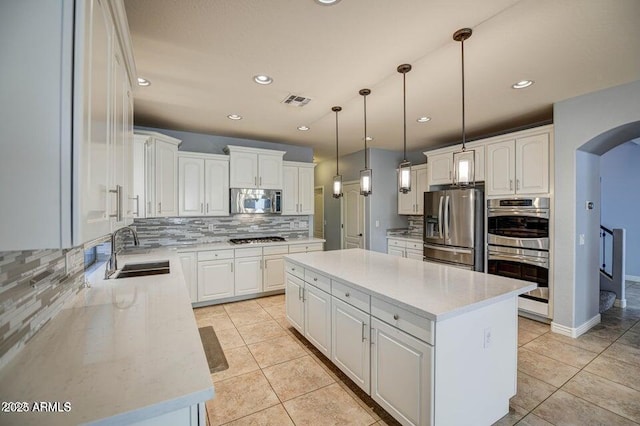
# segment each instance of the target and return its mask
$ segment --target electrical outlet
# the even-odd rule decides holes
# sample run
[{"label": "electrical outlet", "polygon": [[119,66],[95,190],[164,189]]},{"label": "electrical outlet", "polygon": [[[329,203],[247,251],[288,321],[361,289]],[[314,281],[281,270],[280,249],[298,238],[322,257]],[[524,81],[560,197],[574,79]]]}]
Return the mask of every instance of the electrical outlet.
[{"label": "electrical outlet", "polygon": [[488,349],[491,345],[492,338],[491,333],[491,328],[489,327],[487,328],[485,328],[483,334],[483,347],[484,349]]},{"label": "electrical outlet", "polygon": [[377,220],[375,222],[375,226],[377,229],[380,225],[380,222],[381,221]]},{"label": "electrical outlet", "polygon": [[585,234],[580,234],[579,237],[579,245],[585,245]]}]

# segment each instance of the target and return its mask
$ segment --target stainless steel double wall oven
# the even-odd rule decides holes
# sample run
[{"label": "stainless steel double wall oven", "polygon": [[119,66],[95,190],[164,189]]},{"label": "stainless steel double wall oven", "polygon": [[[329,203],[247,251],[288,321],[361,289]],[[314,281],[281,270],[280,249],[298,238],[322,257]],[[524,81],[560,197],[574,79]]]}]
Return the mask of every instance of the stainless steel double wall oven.
[{"label": "stainless steel double wall oven", "polygon": [[[526,299],[539,303],[548,304],[549,296],[549,236],[550,198],[509,198],[487,200],[487,213],[488,273],[519,279],[536,283],[538,288],[521,296]],[[549,310],[542,307],[539,313],[546,314]]]}]

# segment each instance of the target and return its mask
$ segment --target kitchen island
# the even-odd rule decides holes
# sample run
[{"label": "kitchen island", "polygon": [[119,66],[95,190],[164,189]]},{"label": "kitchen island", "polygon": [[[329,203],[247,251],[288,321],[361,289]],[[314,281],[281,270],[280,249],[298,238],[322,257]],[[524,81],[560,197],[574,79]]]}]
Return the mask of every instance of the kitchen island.
[{"label": "kitchen island", "polygon": [[509,412],[509,400],[516,392],[517,350],[517,296],[536,287],[532,283],[358,249],[290,255],[286,256],[286,312],[289,322],[352,380],[401,423],[411,425],[476,425],[491,424]]},{"label": "kitchen island", "polygon": [[134,262],[169,261],[169,274],[103,280],[104,266],[93,273],[91,287],[83,289],[47,324],[24,347],[0,372],[0,397],[3,402],[19,402],[0,414],[0,424],[7,425],[133,424],[197,425],[204,418],[204,402],[215,395],[207,362],[186,287],[180,262],[175,250],[154,249],[150,250],[134,250],[134,254],[118,256],[119,266]]}]

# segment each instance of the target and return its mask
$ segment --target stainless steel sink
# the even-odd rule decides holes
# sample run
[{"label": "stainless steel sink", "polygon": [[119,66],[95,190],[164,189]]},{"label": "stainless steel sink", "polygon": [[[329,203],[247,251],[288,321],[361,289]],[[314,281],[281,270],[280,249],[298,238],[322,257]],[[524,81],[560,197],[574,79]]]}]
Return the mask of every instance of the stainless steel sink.
[{"label": "stainless steel sink", "polygon": [[154,275],[166,274],[170,273],[169,262],[168,260],[164,261],[137,263],[131,263],[125,264],[121,271],[117,274],[116,279],[125,278]]}]

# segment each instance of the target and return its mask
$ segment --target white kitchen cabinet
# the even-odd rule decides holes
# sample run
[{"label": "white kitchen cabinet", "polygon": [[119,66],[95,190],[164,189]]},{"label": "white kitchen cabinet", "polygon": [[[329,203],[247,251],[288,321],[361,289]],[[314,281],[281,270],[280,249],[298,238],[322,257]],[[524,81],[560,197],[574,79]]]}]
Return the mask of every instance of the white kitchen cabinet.
[{"label": "white kitchen cabinet", "polygon": [[179,253],[178,257],[180,261],[186,286],[190,296],[191,302],[194,303],[198,301],[198,283],[197,278],[198,270],[197,253],[193,252],[188,252],[184,253]]},{"label": "white kitchen cabinet", "polygon": [[289,253],[306,253],[316,251],[323,251],[323,242],[317,243],[292,244],[289,247]]},{"label": "white kitchen cabinet", "polygon": [[530,194],[549,193],[549,132],[520,137],[488,144],[486,148],[487,169],[486,190],[488,196],[501,195]]},{"label": "white kitchen cabinet", "polygon": [[264,292],[284,289],[285,284],[284,261],[284,257],[281,255],[264,255],[263,288]]},{"label": "white kitchen cabinet", "polygon": [[405,257],[405,249],[397,247],[389,246],[387,250],[387,252],[388,254],[400,257]]},{"label": "white kitchen cabinet", "polygon": [[412,249],[407,248],[405,251],[405,257],[409,259],[422,260],[424,260],[424,254],[422,250]]},{"label": "white kitchen cabinet", "polygon": [[411,240],[396,238],[387,238],[387,253],[395,256],[419,260],[423,260],[423,242],[419,240]]},{"label": "white kitchen cabinet", "polygon": [[411,172],[412,190],[405,194],[398,192],[398,214],[417,215],[423,215],[424,197],[424,192],[429,190],[427,164],[420,165],[411,167]]},{"label": "white kitchen cabinet", "polygon": [[262,292],[262,256],[255,256],[251,257],[235,258],[235,294],[236,296],[248,294],[253,294]]},{"label": "white kitchen cabinet", "polygon": [[199,258],[198,265],[197,279],[198,287],[198,295],[197,300],[202,301],[218,299],[234,296],[234,259],[210,260],[200,261]]},{"label": "white kitchen cabinet", "polygon": [[416,425],[426,425],[432,423],[432,415],[431,408],[433,404],[433,347],[400,330],[372,317],[371,322],[372,333],[371,352],[371,397],[403,424]]},{"label": "white kitchen cabinet", "polygon": [[178,216],[178,148],[181,141],[166,135],[150,131],[138,131],[135,133],[147,137],[145,142],[146,150],[145,156],[146,160],[145,169],[146,175],[145,179],[146,191],[146,217],[165,217]]},{"label": "white kitchen cabinet", "polygon": [[453,173],[453,156],[452,152],[445,153],[434,155],[428,155],[428,179],[429,185],[434,185],[451,184],[453,181],[452,171]]},{"label": "white kitchen cabinet", "polygon": [[331,356],[332,333],[331,324],[332,311],[331,308],[331,295],[306,282],[304,292],[304,336],[319,350],[329,359]]},{"label": "white kitchen cabinet", "polygon": [[314,164],[293,162],[284,162],[283,171],[283,187],[282,214],[287,215],[314,215]]},{"label": "white kitchen cabinet", "polygon": [[368,394],[370,394],[370,344],[369,340],[370,332],[370,315],[344,302],[336,297],[332,297],[332,309],[331,332],[332,337],[331,360],[353,381]]},{"label": "white kitchen cabinet", "polygon": [[204,154],[178,153],[178,176],[179,216],[229,216],[229,183],[228,172],[229,168],[227,156]]},{"label": "white kitchen cabinet", "polygon": [[304,335],[304,303],[302,293],[304,290],[304,283],[302,279],[287,272],[286,276],[285,295],[286,316],[290,324],[299,332]]},{"label": "white kitchen cabinet", "polygon": [[131,179],[132,183],[132,188],[130,192],[130,200],[133,210],[133,218],[145,218],[147,205],[146,200],[146,191],[145,189],[146,173],[145,169],[146,165],[146,144],[147,136],[134,134],[133,137],[132,169],[133,174]]},{"label": "white kitchen cabinet", "polygon": [[227,146],[224,151],[229,154],[230,168],[230,180],[229,184],[231,188],[250,188],[273,189],[282,189],[283,185],[283,161],[284,151],[269,150],[235,146]]}]

